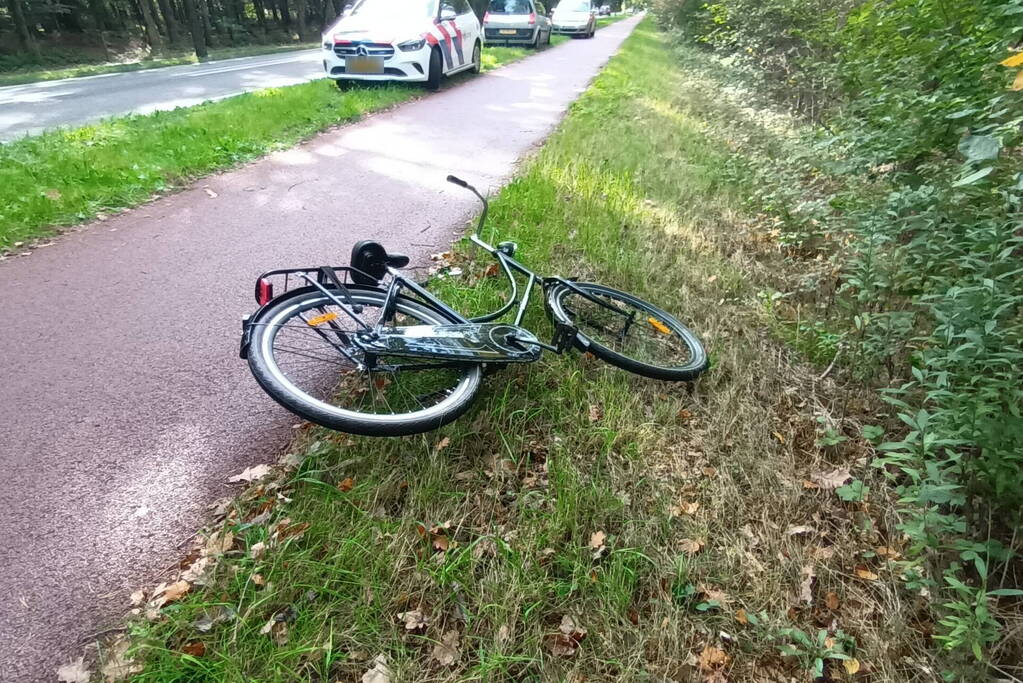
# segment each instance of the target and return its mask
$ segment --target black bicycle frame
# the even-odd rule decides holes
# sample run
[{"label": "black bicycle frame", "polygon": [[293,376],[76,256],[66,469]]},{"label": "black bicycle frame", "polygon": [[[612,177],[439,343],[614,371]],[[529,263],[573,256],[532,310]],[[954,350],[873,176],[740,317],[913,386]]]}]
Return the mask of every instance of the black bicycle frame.
[{"label": "black bicycle frame", "polygon": [[[488,252],[496,258],[508,279],[512,289],[511,296],[505,305],[493,312],[484,315],[468,318],[446,304],[416,282],[405,277],[396,269],[388,267],[388,271],[392,278],[389,285],[383,308],[385,312],[376,326],[378,330],[387,322],[394,303],[403,288],[412,292],[430,306],[444,313],[458,323],[483,323],[495,320],[506,314],[518,304],[518,308],[513,324],[519,326],[524,318],[535,285],[539,282],[545,288],[555,284],[564,286],[588,300],[628,318],[627,326],[631,324],[636,312],[623,310],[612,303],[597,298],[576,286],[572,281],[559,277],[540,278],[536,273],[523,264],[507,254],[499,247],[495,247],[482,240],[476,233],[469,237],[474,244]],[[515,272],[527,278],[525,287],[520,298],[515,276]],[[543,343],[543,348],[560,353],[563,349]],[[340,304],[335,298],[335,303]]]}]

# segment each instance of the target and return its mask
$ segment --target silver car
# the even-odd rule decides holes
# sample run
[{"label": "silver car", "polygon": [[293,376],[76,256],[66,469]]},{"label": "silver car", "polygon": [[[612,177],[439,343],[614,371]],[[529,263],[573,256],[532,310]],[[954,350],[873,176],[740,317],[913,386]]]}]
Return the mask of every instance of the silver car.
[{"label": "silver car", "polygon": [[540,0],[492,0],[483,20],[485,42],[489,45],[513,45],[538,47],[550,44],[551,23],[546,10]]}]

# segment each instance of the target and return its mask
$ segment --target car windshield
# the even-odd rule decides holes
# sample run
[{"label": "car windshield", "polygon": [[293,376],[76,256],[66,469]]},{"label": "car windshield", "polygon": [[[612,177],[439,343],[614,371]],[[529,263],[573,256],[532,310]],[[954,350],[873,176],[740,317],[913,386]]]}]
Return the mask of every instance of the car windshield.
[{"label": "car windshield", "polygon": [[589,12],[591,9],[591,3],[587,0],[563,0],[557,7],[557,9],[567,12]]},{"label": "car windshield", "polygon": [[423,18],[431,18],[437,15],[437,0],[362,0],[351,10],[351,15],[373,20],[377,19],[410,18],[418,19]]},{"label": "car windshield", "polygon": [[491,2],[488,12],[494,14],[530,14],[533,10],[528,0],[495,0]]}]

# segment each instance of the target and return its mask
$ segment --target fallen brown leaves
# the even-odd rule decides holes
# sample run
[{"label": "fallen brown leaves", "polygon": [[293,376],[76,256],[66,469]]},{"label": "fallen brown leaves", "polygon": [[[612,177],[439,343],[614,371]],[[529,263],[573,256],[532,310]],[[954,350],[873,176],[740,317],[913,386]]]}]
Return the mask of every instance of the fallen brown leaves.
[{"label": "fallen brown leaves", "polygon": [[558,633],[548,635],[546,641],[548,649],[553,655],[561,657],[569,657],[574,655],[580,644],[587,634],[587,630],[577,623],[575,619],[569,615],[565,615],[562,619]]},{"label": "fallen brown leaves", "polygon": [[454,630],[448,630],[442,637],[440,642],[435,645],[431,657],[442,666],[450,666],[457,662],[460,656],[459,643],[459,633]]},{"label": "fallen brown leaves", "polygon": [[693,554],[700,552],[705,545],[703,540],[685,538],[680,540],[678,544],[679,549],[685,552]]},{"label": "fallen brown leaves", "polygon": [[61,683],[89,683],[91,672],[88,667],[84,664],[84,657],[79,657],[78,659],[57,669],[57,680]]},{"label": "fallen brown leaves", "polygon": [[387,664],[387,660],[385,654],[379,654],[373,661],[373,667],[363,674],[361,679],[362,683],[391,683],[392,677],[392,673]]},{"label": "fallen brown leaves", "polygon": [[852,475],[847,468],[838,468],[824,472],[818,472],[812,475],[812,480],[818,484],[821,488],[832,490],[842,486],[852,479]]}]

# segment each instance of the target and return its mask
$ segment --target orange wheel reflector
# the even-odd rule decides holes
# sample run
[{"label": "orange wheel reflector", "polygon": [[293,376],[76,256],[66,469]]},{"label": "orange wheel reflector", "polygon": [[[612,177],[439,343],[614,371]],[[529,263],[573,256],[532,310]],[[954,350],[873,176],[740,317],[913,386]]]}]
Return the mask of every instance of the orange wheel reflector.
[{"label": "orange wheel reflector", "polygon": [[656,330],[661,333],[666,335],[671,334],[671,330],[665,325],[660,321],[653,317],[649,317],[648,320],[649,324]]},{"label": "orange wheel reflector", "polygon": [[308,326],[317,326],[335,319],[338,318],[338,314],[333,312],[329,312],[315,317],[307,321]]}]

